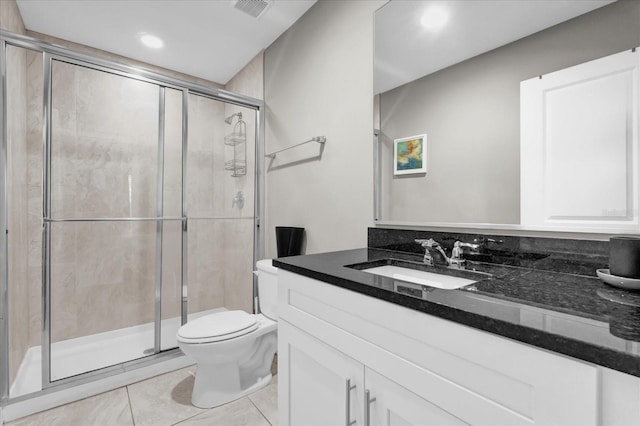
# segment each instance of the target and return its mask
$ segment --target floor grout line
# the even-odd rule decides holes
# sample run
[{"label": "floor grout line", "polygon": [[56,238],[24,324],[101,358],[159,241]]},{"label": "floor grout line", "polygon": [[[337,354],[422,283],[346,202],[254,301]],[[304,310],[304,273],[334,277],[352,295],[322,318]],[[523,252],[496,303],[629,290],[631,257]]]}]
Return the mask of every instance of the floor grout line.
[{"label": "floor grout line", "polygon": [[171,424],[171,426],[175,426],[186,421],[194,418],[215,409],[217,407],[212,407],[214,408],[203,409],[204,411],[199,412],[192,415],[184,418],[176,422]]},{"label": "floor grout line", "polygon": [[262,411],[255,403],[250,397],[250,395],[247,395],[246,397],[251,403],[260,413],[267,422],[269,425],[274,426]]},{"label": "floor grout line", "polygon": [[132,422],[133,426],[135,426],[136,423],[135,420],[131,398],[128,387],[130,386],[126,386],[123,388],[125,388],[127,395],[129,406]]},{"label": "floor grout line", "polygon": [[186,421],[198,416],[204,413],[206,413],[206,410],[205,412],[199,413],[196,414],[189,417],[187,417],[176,422],[171,424],[171,426],[175,426],[185,422]]}]

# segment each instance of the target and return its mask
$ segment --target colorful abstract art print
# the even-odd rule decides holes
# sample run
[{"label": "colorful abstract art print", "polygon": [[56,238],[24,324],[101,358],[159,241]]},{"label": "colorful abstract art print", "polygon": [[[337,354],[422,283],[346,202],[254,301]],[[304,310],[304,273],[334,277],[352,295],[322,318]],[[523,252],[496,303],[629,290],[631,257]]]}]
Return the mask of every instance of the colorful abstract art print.
[{"label": "colorful abstract art print", "polygon": [[427,134],[418,135],[394,140],[394,175],[402,175],[409,174],[426,173],[427,169],[426,164],[427,163],[426,152]]}]

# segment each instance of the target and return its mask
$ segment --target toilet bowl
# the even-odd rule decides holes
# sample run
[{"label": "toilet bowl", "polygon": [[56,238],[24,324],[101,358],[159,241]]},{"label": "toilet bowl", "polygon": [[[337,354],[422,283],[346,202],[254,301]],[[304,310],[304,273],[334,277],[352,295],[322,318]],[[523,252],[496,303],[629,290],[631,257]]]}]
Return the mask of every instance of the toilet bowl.
[{"label": "toilet bowl", "polygon": [[192,405],[202,408],[211,408],[245,396],[269,384],[271,380],[271,366],[277,347],[277,268],[273,267],[270,258],[257,262],[259,314],[250,314],[238,310],[217,312],[189,322],[178,329],[177,338],[179,348],[197,363],[197,368],[192,396]]}]

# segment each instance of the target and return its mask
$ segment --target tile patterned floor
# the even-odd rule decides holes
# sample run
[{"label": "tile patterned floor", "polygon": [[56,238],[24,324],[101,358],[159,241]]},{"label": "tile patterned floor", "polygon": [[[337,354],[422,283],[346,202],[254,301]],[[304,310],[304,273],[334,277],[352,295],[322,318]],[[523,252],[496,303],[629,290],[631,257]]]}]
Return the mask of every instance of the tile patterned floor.
[{"label": "tile patterned floor", "polygon": [[7,423],[6,426],[170,426],[212,426],[216,425],[233,426],[276,426],[277,408],[277,378],[275,377],[269,385],[254,394],[213,409],[202,409],[192,406],[190,402],[194,378],[195,365],[92,397]]}]

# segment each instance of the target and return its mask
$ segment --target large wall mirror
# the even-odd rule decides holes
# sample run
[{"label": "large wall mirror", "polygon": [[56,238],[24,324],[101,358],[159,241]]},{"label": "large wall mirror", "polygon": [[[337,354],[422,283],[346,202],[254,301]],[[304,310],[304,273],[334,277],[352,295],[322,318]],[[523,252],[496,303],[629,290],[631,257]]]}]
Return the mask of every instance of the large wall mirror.
[{"label": "large wall mirror", "polygon": [[[376,219],[378,224],[415,225],[507,229],[533,229],[521,223],[521,165],[528,158],[521,158],[521,123],[520,86],[522,82],[640,46],[640,1],[543,0],[485,1],[414,1],[392,0],[375,12],[375,33],[374,90],[378,144],[376,166]],[[425,134],[423,158],[427,166],[427,173],[394,174],[395,140]],[[638,117],[631,117],[634,133],[638,133]],[[588,232],[599,232],[591,227]]]}]

